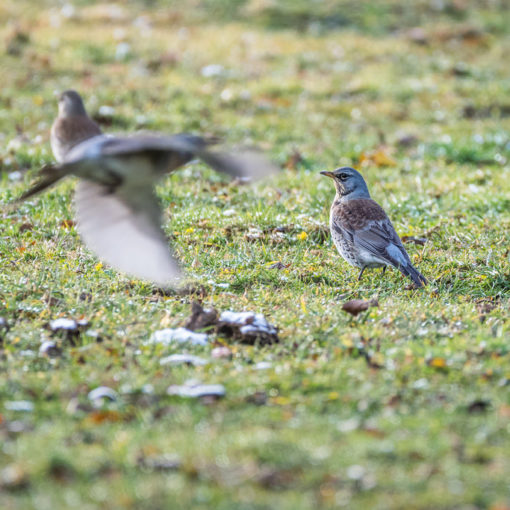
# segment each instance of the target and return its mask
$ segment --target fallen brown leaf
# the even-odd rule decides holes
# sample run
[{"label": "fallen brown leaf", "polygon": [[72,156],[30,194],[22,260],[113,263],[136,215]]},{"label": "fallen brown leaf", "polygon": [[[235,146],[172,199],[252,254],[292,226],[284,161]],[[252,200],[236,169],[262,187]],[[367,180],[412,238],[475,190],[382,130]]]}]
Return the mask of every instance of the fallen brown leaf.
[{"label": "fallen brown leaf", "polygon": [[267,402],[267,394],[265,391],[259,390],[251,394],[246,397],[246,402],[254,404],[259,406],[261,405],[265,405]]},{"label": "fallen brown leaf", "polygon": [[396,166],[397,162],[395,160],[391,155],[392,150],[388,146],[382,145],[373,151],[365,152],[360,155],[359,160],[359,166],[367,166],[374,165],[378,167]]},{"label": "fallen brown leaf", "polygon": [[420,45],[427,45],[429,41],[429,37],[423,28],[419,27],[416,27],[409,29],[406,35],[409,40],[414,43]]},{"label": "fallen brown leaf", "polygon": [[298,477],[298,473],[294,470],[278,470],[276,469],[264,468],[260,474],[257,478],[258,483],[263,487],[267,489],[283,489],[287,488],[294,483],[297,477]]},{"label": "fallen brown leaf", "polygon": [[178,54],[174,52],[168,51],[152,59],[147,62],[147,67],[150,71],[154,71],[154,72],[159,70],[163,67],[168,67],[166,68],[174,67],[178,64],[180,59]]},{"label": "fallen brown leaf", "polygon": [[397,138],[396,140],[396,144],[400,147],[409,147],[414,145],[418,143],[419,140],[417,136],[412,134],[406,133],[400,133]]},{"label": "fallen brown leaf", "polygon": [[467,412],[471,414],[480,414],[484,413],[489,409],[491,405],[490,401],[481,399],[477,399],[470,403],[467,407]]},{"label": "fallen brown leaf", "polygon": [[147,456],[140,454],[137,460],[137,465],[142,468],[153,471],[174,471],[179,470],[182,464],[179,458],[173,455],[155,455]]},{"label": "fallen brown leaf", "polygon": [[60,224],[61,227],[66,229],[70,229],[75,226],[75,222],[74,221],[69,219],[64,219],[66,220],[62,220]]},{"label": "fallen brown leaf", "polygon": [[62,483],[65,482],[69,482],[74,479],[76,475],[76,471],[74,467],[68,462],[62,459],[58,458],[54,458],[50,460],[48,468],[48,474],[53,478]]},{"label": "fallen brown leaf", "polygon": [[356,299],[355,300],[351,300],[347,302],[342,305],[342,309],[351,315],[356,316],[363,311],[367,310],[371,307],[378,307],[378,299],[373,299],[368,301]]},{"label": "fallen brown leaf", "polygon": [[5,41],[6,53],[12,56],[19,56],[23,52],[25,48],[30,42],[30,37],[28,31],[29,30],[25,31],[19,28],[15,28],[7,37]]},{"label": "fallen brown leaf", "polygon": [[288,268],[292,264],[284,264],[280,261],[278,261],[268,266],[269,269],[276,269],[280,270]]},{"label": "fallen brown leaf", "polygon": [[29,231],[33,230],[33,226],[31,223],[25,222],[19,226],[19,230],[20,234],[22,232]]},{"label": "fallen brown leaf", "polygon": [[110,410],[99,410],[91,413],[87,416],[86,421],[93,425],[97,425],[108,422],[117,422],[122,419],[122,415],[118,411]]},{"label": "fallen brown leaf", "polygon": [[22,490],[27,488],[29,484],[29,477],[27,472],[20,465],[14,464],[9,464],[0,471],[0,488],[6,490],[13,491]]},{"label": "fallen brown leaf", "polygon": [[291,153],[288,157],[284,165],[286,169],[292,170],[296,170],[298,164],[302,162],[303,160],[302,154],[295,148],[294,148]]},{"label": "fallen brown leaf", "polygon": [[213,326],[217,323],[218,319],[218,312],[213,308],[208,309],[204,309],[199,302],[193,301],[191,305],[191,316],[187,320],[184,325],[184,327],[192,331],[201,330]]}]

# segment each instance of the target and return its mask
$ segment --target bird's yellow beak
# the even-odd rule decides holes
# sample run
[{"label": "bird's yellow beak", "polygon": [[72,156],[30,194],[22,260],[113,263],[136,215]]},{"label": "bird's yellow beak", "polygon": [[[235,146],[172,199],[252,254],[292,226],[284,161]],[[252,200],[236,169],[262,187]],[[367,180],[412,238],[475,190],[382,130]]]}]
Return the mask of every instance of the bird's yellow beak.
[{"label": "bird's yellow beak", "polygon": [[327,171],[321,171],[320,174],[326,176],[330,177],[331,178],[335,178],[335,176],[333,172]]}]

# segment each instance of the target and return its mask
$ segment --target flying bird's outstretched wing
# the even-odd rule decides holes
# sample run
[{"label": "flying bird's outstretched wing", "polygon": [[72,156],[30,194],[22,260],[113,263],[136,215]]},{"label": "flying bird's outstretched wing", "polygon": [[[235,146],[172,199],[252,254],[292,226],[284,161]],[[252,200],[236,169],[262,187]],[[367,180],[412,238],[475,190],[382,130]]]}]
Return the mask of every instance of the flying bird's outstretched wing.
[{"label": "flying bird's outstretched wing", "polygon": [[102,185],[90,181],[82,180],[77,185],[75,197],[77,228],[86,245],[97,254],[99,258],[114,267],[129,274],[152,281],[162,286],[167,286],[177,283],[181,276],[181,271],[170,250],[168,240],[161,228],[161,218],[159,200],[154,194],[151,186],[138,187],[136,194],[127,191],[121,186],[117,188],[115,193],[111,193]]},{"label": "flying bird's outstretched wing", "polygon": [[[169,162],[166,172],[171,171],[197,157],[215,170],[236,177],[257,179],[266,177],[277,172],[278,168],[259,152],[255,150],[240,150],[233,153],[210,150],[210,146],[216,143],[216,139],[203,138],[199,136],[183,133],[171,136],[165,136],[157,134],[140,134],[124,137],[112,137],[106,140],[101,150],[101,154],[105,156],[113,156],[132,155],[137,153],[144,154],[152,154],[163,153],[169,155]],[[70,154],[71,159],[74,154]]]},{"label": "flying bird's outstretched wing", "polygon": [[70,149],[62,164],[47,167],[41,171],[39,181],[18,200],[23,200],[40,192],[70,173],[81,178],[76,190],[75,201],[78,230],[86,244],[103,260],[126,273],[150,280],[161,285],[175,284],[181,276],[178,264],[173,257],[168,245],[168,241],[161,228],[161,209],[153,188],[158,179],[197,157],[216,170],[232,176],[258,178],[275,172],[277,168],[256,152],[222,153],[209,150],[209,140],[194,135],[182,134],[171,136],[152,134],[140,134],[124,137],[96,136],[82,142]]},{"label": "flying bird's outstretched wing", "polygon": [[[201,137],[185,134],[179,134],[174,136],[152,135],[140,135],[121,137],[113,137],[106,135],[98,135],[79,143],[68,152],[63,163],[59,165],[48,165],[39,172],[39,179],[31,189],[21,195],[18,201],[24,200],[42,191],[64,177],[72,174],[85,179],[101,182],[110,185],[115,176],[124,179],[132,178],[141,181],[145,179],[152,184],[165,173],[169,173],[198,157],[214,169],[234,177],[259,179],[277,172],[278,168],[257,151],[241,151],[235,154],[208,150],[209,140]],[[130,170],[123,168],[122,160],[136,158],[146,158],[153,167],[151,172],[129,174]],[[116,159],[118,163],[112,165],[111,162]]]}]

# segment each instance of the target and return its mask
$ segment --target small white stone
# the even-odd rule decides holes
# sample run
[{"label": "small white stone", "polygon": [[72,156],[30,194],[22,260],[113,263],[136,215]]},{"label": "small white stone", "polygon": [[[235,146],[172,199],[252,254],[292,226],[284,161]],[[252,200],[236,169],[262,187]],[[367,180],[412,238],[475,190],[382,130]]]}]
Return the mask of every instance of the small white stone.
[{"label": "small white stone", "polygon": [[243,312],[223,311],[219,319],[222,322],[240,327],[239,332],[245,335],[261,333],[271,334],[269,335],[277,334],[276,328],[270,324],[262,314],[258,314],[251,312]]},{"label": "small white stone", "polygon": [[204,333],[196,333],[185,328],[180,327],[175,329],[168,328],[157,331],[152,335],[151,340],[152,343],[160,343],[165,345],[169,345],[173,343],[189,343],[193,345],[206,345],[208,342],[208,335]]},{"label": "small white stone", "polygon": [[4,403],[4,405],[6,409],[11,411],[28,412],[32,412],[34,409],[34,404],[30,401],[8,401]]},{"label": "small white stone", "polygon": [[22,179],[23,175],[20,171],[13,171],[8,174],[8,179],[11,181],[18,181]]},{"label": "small white stone", "polygon": [[115,111],[115,109],[111,106],[105,105],[101,105],[103,106],[100,106],[98,111],[100,115],[106,117],[110,117],[114,115]]},{"label": "small white stone", "polygon": [[74,17],[76,13],[76,9],[75,8],[72,4],[68,3],[65,3],[61,9],[61,13],[64,17],[69,19],[70,18]]},{"label": "small white stone", "polygon": [[147,394],[153,394],[154,392],[154,386],[151,384],[144,384],[141,389],[142,393]]},{"label": "small white stone", "polygon": [[341,432],[346,433],[351,432],[355,430],[359,427],[360,423],[358,419],[356,418],[353,418],[341,421],[337,424],[337,429]]},{"label": "small white stone", "polygon": [[255,319],[255,314],[252,312],[241,312],[225,311],[221,313],[219,320],[225,322],[232,324],[241,325],[245,325],[249,321]]},{"label": "small white stone", "polygon": [[19,356],[24,357],[31,358],[35,357],[35,353],[34,351],[30,349],[25,349],[27,350],[21,350],[18,352]]},{"label": "small white stone", "polygon": [[201,73],[203,77],[216,77],[221,76],[226,73],[225,72],[225,68],[221,65],[217,64],[212,64],[205,66],[201,69]]},{"label": "small white stone", "polygon": [[231,90],[231,89],[226,88],[220,93],[220,97],[222,101],[228,102],[232,100],[233,98],[233,93]]},{"label": "small white stone", "polygon": [[7,149],[7,152],[18,152],[22,145],[22,142],[20,138],[14,138],[8,142],[6,149]]},{"label": "small white stone", "polygon": [[412,385],[413,389],[424,389],[428,387],[429,385],[428,380],[424,378],[423,378],[416,380]]},{"label": "small white stone", "polygon": [[167,395],[175,395],[183,397],[192,398],[197,398],[209,396],[219,397],[223,397],[225,394],[225,389],[223,385],[217,384],[198,384],[194,385],[174,385],[170,386],[167,390]]},{"label": "small white stone", "polygon": [[127,58],[130,55],[131,51],[131,45],[126,42],[122,42],[117,45],[115,55],[115,59],[118,60],[123,60]]},{"label": "small white stone", "polygon": [[192,355],[188,354],[174,354],[163,358],[160,361],[160,365],[172,365],[187,364],[192,365],[199,366],[207,364],[207,360],[204,359],[197,356]]},{"label": "small white stone", "polygon": [[52,357],[57,356],[60,354],[60,350],[58,346],[55,342],[51,341],[44,341],[41,345],[39,349],[39,354],[41,355],[48,356]]},{"label": "small white stone", "polygon": [[364,467],[359,465],[352,465],[347,468],[347,477],[351,479],[352,480],[361,480],[365,474],[365,472],[366,472]]},{"label": "small white stone", "polygon": [[232,352],[229,348],[224,346],[220,346],[213,349],[212,348],[211,355],[212,357],[217,359],[224,358],[231,358],[232,356]]},{"label": "small white stone", "polygon": [[78,325],[76,321],[73,319],[64,318],[61,318],[50,321],[50,327],[53,331],[62,330],[72,331],[76,330]]},{"label": "small white stone", "polygon": [[89,400],[94,401],[92,402],[101,400],[106,399],[113,401],[117,400],[117,393],[112,389],[108,387],[104,386],[100,386],[89,392],[88,396]]}]

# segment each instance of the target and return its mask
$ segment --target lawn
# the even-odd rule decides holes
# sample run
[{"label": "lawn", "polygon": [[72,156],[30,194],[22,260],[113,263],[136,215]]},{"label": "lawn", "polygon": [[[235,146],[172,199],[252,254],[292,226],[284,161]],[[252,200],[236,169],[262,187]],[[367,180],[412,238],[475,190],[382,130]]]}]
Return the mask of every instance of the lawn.
[{"label": "lawn", "polygon": [[[1,509],[331,509],[510,509],[510,212],[510,11],[506,2],[475,0],[415,1],[195,0],[191,2],[131,1],[106,3],[3,0],[0,6],[0,261],[0,505]],[[132,132],[139,129],[218,135],[230,146],[257,145],[283,169],[276,177],[251,185],[230,181],[196,162],[167,178],[157,190],[166,210],[164,227],[196,293],[166,292],[104,266],[82,243],[72,221],[72,178],[15,209],[7,206],[30,185],[42,164],[53,162],[48,132],[56,112],[55,91],[80,90],[90,113],[107,132]],[[384,207],[400,235],[421,239],[405,243],[412,261],[430,281],[429,287],[415,291],[397,270],[366,270],[362,280],[334,249],[327,227],[334,186],[318,172],[352,164],[364,174],[373,198]],[[279,344],[247,345],[211,332],[208,345],[150,343],[154,331],[184,325],[194,299],[217,310],[261,312],[279,331]],[[224,398],[185,398],[166,390],[190,380],[225,386]],[[377,299],[379,304],[354,317],[341,309],[349,299]],[[88,322],[75,334],[51,330],[50,322],[61,317]],[[199,355],[204,365],[160,364],[169,354]],[[111,398],[92,399],[89,392],[105,385],[115,392]],[[227,346],[230,355],[217,358],[218,346]]]}]

